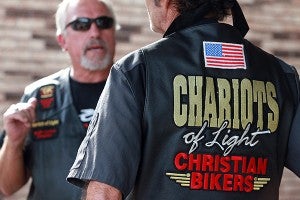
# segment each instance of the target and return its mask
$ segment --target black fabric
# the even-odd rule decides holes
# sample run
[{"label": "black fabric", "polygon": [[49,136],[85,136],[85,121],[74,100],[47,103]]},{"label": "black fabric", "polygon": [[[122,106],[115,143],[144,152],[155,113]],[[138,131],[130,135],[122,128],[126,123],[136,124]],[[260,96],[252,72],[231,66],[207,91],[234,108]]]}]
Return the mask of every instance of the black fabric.
[{"label": "black fabric", "polygon": [[[206,21],[204,18],[204,16],[208,14],[210,10],[210,4],[206,3],[199,8],[193,11],[190,11],[181,15],[180,15],[172,22],[170,26],[165,33],[163,37],[165,37],[173,33],[181,30],[185,28],[189,27],[193,25],[197,25],[206,23]],[[216,20],[210,19],[209,20],[209,21],[214,20],[212,21],[217,22]]]},{"label": "black fabric", "polygon": [[[178,27],[171,27],[168,35],[160,40],[128,55],[116,63],[113,67],[96,109],[96,114],[87,136],[81,146],[74,164],[68,176],[68,181],[78,185],[91,180],[97,180],[119,189],[125,197],[133,190],[131,198],[137,200],[169,199],[180,200],[185,199],[196,200],[200,197],[204,199],[234,199],[255,200],[259,199],[274,200],[279,199],[279,188],[283,170],[286,163],[291,126],[299,101],[299,79],[295,69],[272,55],[262,50],[243,38],[243,34],[236,28],[228,24],[214,23],[201,23],[201,16],[198,25],[186,26],[181,23],[175,23]],[[241,54],[244,55],[245,68],[235,68],[230,65],[217,68],[207,65],[204,45],[208,42],[219,45],[242,46]],[[300,162],[291,164],[293,171],[299,172]],[[297,148],[294,144],[293,149]]]},{"label": "black fabric", "polygon": [[105,81],[97,83],[81,83],[76,81],[71,78],[70,79],[70,84],[72,95],[73,103],[79,115],[82,109],[87,109],[91,108],[93,109],[96,107],[98,100],[105,85]]},{"label": "black fabric", "polygon": [[287,156],[286,161],[286,167],[296,174],[299,178],[300,176],[300,170],[299,166],[300,160],[300,152],[299,148],[300,144],[300,106],[298,106],[297,114],[296,114],[292,128],[289,140]]},{"label": "black fabric", "polygon": [[[26,140],[24,148],[24,156],[25,164],[31,173],[32,181],[27,199],[30,200],[78,200],[82,198],[82,190],[67,183],[65,179],[74,160],[79,146],[86,134],[86,130],[78,118],[78,115],[72,101],[70,85],[70,67],[49,76],[41,79],[27,86],[21,99],[21,102],[26,102],[32,97],[36,97],[41,94],[41,89],[49,85],[54,86],[55,94],[51,94],[56,106],[49,108],[42,109],[39,105],[36,110],[36,122],[40,130],[31,130]],[[49,130],[56,131],[55,137],[34,139],[34,131],[38,131],[42,137]],[[3,131],[0,135],[0,148],[5,135]],[[38,99],[38,104],[41,104],[42,99]],[[57,122],[57,125],[53,125]]]},{"label": "black fabric", "polygon": [[[187,27],[189,27],[193,25],[198,25],[206,23],[209,23],[209,21],[213,21],[215,22],[218,20],[214,19],[204,19],[205,15],[206,15],[210,12],[211,8],[211,4],[209,3],[204,3],[201,7],[178,16],[171,24],[170,26],[165,33],[164,36],[165,37],[172,33],[176,32]],[[239,4],[236,0],[233,0],[234,3],[232,9],[231,9],[233,21],[233,26],[237,28],[240,32],[243,37],[248,33],[249,27],[241,8]]]},{"label": "black fabric", "polygon": [[233,25],[235,27],[238,29],[243,37],[246,35],[249,30],[249,27],[244,15],[240,6],[237,1],[238,0],[234,0],[234,4],[231,10],[232,11]]},{"label": "black fabric", "polygon": [[[37,97],[40,93],[42,88],[49,85],[55,86],[53,97],[55,97],[53,100],[56,106],[49,109],[43,109],[40,105],[36,110],[36,123],[39,123],[38,128],[32,129],[26,140],[24,148],[24,156],[25,164],[31,173],[32,181],[27,199],[30,200],[77,200],[81,199],[82,191],[66,183],[65,178],[78,150],[79,146],[86,134],[86,130],[79,119],[75,108],[72,101],[72,97],[70,87],[70,68],[66,68],[56,73],[41,79],[27,86],[20,102],[27,102],[30,97]],[[56,132],[55,137],[45,138],[43,136],[53,131]],[[42,137],[38,138],[34,137],[35,133],[39,133]],[[42,102],[38,101],[38,105]]]},{"label": "black fabric", "polygon": [[94,113],[94,110],[97,104],[98,100],[105,85],[105,81],[97,83],[81,83],[76,81],[71,78],[70,79],[70,84],[72,95],[72,100],[78,114],[78,116],[84,127],[87,129],[90,122]]},{"label": "black fabric", "polygon": [[4,130],[0,132],[0,149],[2,147],[6,133],[5,134],[5,130]]}]

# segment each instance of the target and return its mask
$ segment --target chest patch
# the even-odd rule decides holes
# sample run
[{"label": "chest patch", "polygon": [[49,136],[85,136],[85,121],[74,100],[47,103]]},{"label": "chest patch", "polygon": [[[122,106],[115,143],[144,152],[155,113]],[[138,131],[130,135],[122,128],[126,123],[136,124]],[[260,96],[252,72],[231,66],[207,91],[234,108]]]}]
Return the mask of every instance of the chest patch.
[{"label": "chest patch", "polygon": [[55,93],[56,88],[54,84],[50,84],[52,85],[47,85],[40,88],[39,90],[37,100],[38,98],[38,103],[41,109],[50,109],[55,107],[56,91]]},{"label": "chest patch", "polygon": [[58,127],[60,123],[61,122],[57,119],[48,119],[50,120],[39,121],[32,123],[32,135],[35,140],[40,140],[54,138],[57,136],[58,132]]}]

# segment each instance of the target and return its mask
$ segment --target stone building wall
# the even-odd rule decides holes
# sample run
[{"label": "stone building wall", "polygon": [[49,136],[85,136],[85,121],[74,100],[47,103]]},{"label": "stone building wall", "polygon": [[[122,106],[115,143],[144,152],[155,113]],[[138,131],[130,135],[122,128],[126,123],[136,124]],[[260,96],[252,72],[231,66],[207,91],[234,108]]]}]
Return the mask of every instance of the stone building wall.
[{"label": "stone building wall", "polygon": [[[18,101],[22,93],[25,86],[33,81],[70,65],[67,55],[61,51],[55,40],[55,33],[54,14],[59,0],[0,0],[0,26],[0,114],[2,115],[9,105]],[[274,54],[300,69],[300,0],[239,0],[250,27],[250,33],[245,37],[265,50]],[[118,20],[122,28],[117,34],[117,45],[116,60],[129,52],[156,40],[160,38],[161,36],[149,30],[149,24],[147,15],[143,0],[112,0],[114,5]],[[300,199],[300,182],[297,177],[287,170],[285,170],[280,193],[280,200],[296,199]],[[26,191],[25,188],[19,195],[9,198],[19,200]],[[0,118],[0,126],[2,129],[2,118]]]}]

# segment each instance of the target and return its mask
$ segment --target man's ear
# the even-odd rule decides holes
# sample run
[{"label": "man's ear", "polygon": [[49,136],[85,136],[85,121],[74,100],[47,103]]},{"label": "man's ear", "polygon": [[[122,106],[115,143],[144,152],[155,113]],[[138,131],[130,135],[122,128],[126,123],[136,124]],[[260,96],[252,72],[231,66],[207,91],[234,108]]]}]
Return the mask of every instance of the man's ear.
[{"label": "man's ear", "polygon": [[178,17],[178,13],[175,7],[173,0],[156,0],[159,1],[159,6],[161,7],[162,11],[165,15],[161,17],[166,19],[168,19],[166,20],[172,19],[173,22],[173,18],[174,20],[177,15]]},{"label": "man's ear", "polygon": [[159,3],[159,5],[165,9],[168,9],[171,4],[172,0],[154,0]]},{"label": "man's ear", "polygon": [[56,36],[56,39],[58,43],[62,49],[63,51],[67,51],[67,49],[65,39],[63,35],[62,34],[58,34],[60,35]]},{"label": "man's ear", "polygon": [[176,6],[173,1],[174,0],[158,0],[160,1],[160,5],[163,9],[166,12],[164,12],[166,15],[167,20],[172,22],[179,14],[177,10]]}]

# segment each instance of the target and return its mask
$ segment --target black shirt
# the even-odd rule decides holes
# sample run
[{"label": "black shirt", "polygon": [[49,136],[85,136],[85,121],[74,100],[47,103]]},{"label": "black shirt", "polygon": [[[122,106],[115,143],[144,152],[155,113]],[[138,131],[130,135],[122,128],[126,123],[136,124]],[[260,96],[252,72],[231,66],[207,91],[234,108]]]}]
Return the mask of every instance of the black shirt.
[{"label": "black shirt", "polygon": [[93,114],[99,98],[104,87],[105,83],[105,81],[100,82],[96,83],[82,83],[78,82],[71,78],[70,77],[71,94],[72,92],[73,103],[75,107],[79,117],[83,124],[86,129],[87,127]]}]

